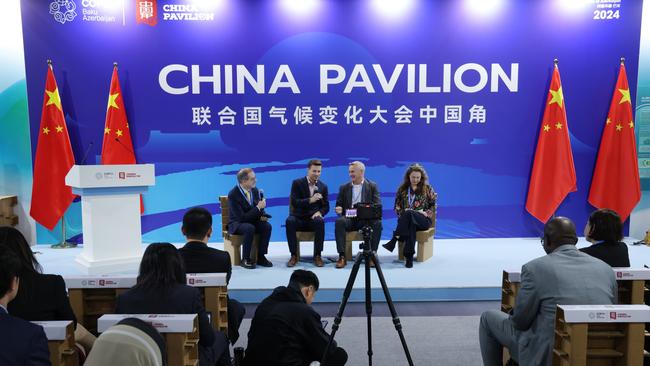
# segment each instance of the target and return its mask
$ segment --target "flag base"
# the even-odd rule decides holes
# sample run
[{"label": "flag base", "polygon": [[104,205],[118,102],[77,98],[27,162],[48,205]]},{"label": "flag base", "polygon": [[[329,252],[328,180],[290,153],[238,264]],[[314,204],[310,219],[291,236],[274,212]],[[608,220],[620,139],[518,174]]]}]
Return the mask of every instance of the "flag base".
[{"label": "flag base", "polygon": [[56,249],[63,249],[76,248],[78,245],[75,243],[65,241],[60,243],[52,245],[51,244],[51,248]]}]

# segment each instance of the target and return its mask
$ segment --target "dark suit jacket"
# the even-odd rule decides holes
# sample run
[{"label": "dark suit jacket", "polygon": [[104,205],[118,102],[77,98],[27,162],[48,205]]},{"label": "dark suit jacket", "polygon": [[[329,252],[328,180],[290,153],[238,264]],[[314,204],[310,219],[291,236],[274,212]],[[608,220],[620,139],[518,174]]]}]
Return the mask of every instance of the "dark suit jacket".
[{"label": "dark suit jacket", "polygon": [[227,283],[231,279],[232,269],[230,257],[228,252],[213,248],[208,247],[205,243],[197,241],[190,241],[183,247],[179,249],[180,254],[184,261],[185,267],[187,273],[227,273]]},{"label": "dark suit jacket", "polygon": [[292,208],[293,209],[291,213],[294,216],[305,219],[311,218],[317,211],[320,211],[323,217],[329,212],[328,189],[327,185],[321,181],[317,181],[316,186],[319,189],[314,193],[320,193],[324,198],[313,203],[308,203],[311,196],[308,181],[306,177],[294,180],[292,183],[290,199]]},{"label": "dark suit jacket", "polygon": [[585,248],[579,250],[603,261],[613,267],[630,267],[630,263],[629,258],[627,245],[622,242],[604,242],[600,243],[597,243]]},{"label": "dark suit jacket", "polygon": [[250,204],[240,190],[238,184],[228,193],[229,212],[228,233],[234,234],[240,223],[255,223],[259,221],[263,213],[256,206],[260,199],[258,188],[253,188],[251,193],[253,197],[253,205]]},{"label": "dark suit jacket", "polygon": [[64,281],[62,277],[58,275],[42,274],[31,272],[20,274],[20,284],[17,296],[8,306],[8,310],[11,315],[30,321],[38,321],[71,320],[76,322],[75,316],[71,308]]},{"label": "dark suit jacket", "polygon": [[24,320],[9,315],[4,309],[0,307],[0,365],[7,366],[46,366],[51,365],[49,357],[49,352],[47,340],[43,328]]},{"label": "dark suit jacket", "polygon": [[[366,178],[363,183],[361,194],[361,202],[371,203],[376,204],[381,204],[380,196],[378,188],[376,184]],[[352,195],[353,191],[351,182],[349,182],[341,186],[340,185],[338,196],[336,202],[336,206],[339,206],[343,208],[343,212],[342,215],[345,215],[345,210],[352,208]]]},{"label": "dark suit jacket", "polygon": [[158,290],[148,290],[135,286],[118,297],[115,314],[198,314],[200,339],[199,342],[201,346],[210,347],[215,341],[215,336],[203,305],[200,293],[198,289],[186,285],[176,284],[164,291]]}]

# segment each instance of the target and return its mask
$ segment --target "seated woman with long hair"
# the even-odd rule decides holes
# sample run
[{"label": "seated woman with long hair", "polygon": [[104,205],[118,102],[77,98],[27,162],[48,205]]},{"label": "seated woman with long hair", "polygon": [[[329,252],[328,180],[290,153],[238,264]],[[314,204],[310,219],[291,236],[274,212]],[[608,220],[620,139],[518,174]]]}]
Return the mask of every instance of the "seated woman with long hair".
[{"label": "seated woman with long hair", "polygon": [[393,233],[393,238],[382,246],[392,252],[397,241],[405,241],[404,254],[406,261],[405,266],[410,269],[413,265],[413,257],[415,253],[416,231],[421,230],[426,230],[431,227],[436,203],[436,194],[428,181],[428,177],[424,168],[418,164],[413,164],[407,169],[402,183],[396,192],[395,203],[395,208],[398,218],[397,228]]},{"label": "seated woman with long hair", "polygon": [[149,245],[145,251],[141,262],[136,285],[131,289],[119,296],[117,300],[116,313],[121,314],[197,314],[199,325],[199,365],[231,365],[227,338],[223,333],[214,331],[210,323],[198,289],[186,285],[186,275],[182,259],[176,247],[168,243],[155,243]]},{"label": "seated woman with long hair", "polygon": [[71,307],[63,278],[59,275],[49,274],[42,274],[42,268],[33,253],[27,241],[20,231],[12,227],[0,227],[0,245],[7,248],[15,253],[21,262],[20,281],[20,286],[17,296],[9,305],[7,310],[11,315],[29,321],[45,321],[68,320],[75,322],[76,327],[75,334],[75,340],[82,345],[86,352],[90,351],[95,337],[79,324],[76,324],[76,318]]},{"label": "seated woman with long hair", "polygon": [[623,237],[623,224],[619,216],[615,211],[608,209],[600,209],[595,211],[591,214],[585,227],[584,233],[586,240],[593,244],[588,247],[580,249],[581,251],[599,259],[614,267],[629,267],[630,264],[627,245],[622,241]]}]

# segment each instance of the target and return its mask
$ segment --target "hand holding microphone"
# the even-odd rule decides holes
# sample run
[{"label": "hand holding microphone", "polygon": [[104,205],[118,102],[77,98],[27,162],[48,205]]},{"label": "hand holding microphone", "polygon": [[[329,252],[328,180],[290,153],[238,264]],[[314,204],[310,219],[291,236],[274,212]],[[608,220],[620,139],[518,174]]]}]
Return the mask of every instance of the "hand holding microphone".
[{"label": "hand holding microphone", "polygon": [[266,207],[266,201],[264,197],[264,191],[261,189],[259,189],[259,197],[260,199],[257,204],[257,208],[261,211]]},{"label": "hand holding microphone", "polygon": [[321,194],[319,193],[318,192],[318,187],[316,184],[314,187],[314,194],[310,197],[309,202],[310,203],[314,203],[317,201],[322,199],[323,198]]}]

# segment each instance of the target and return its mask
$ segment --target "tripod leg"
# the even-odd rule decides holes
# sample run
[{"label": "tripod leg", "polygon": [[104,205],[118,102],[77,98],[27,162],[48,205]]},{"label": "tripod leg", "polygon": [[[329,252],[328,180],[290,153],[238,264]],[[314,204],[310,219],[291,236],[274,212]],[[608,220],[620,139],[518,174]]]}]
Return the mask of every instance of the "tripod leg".
[{"label": "tripod leg", "polygon": [[367,319],[367,326],[368,348],[367,355],[368,353],[368,362],[369,366],[372,366],[372,358],[373,354],[372,347],[372,328],[371,323],[372,309],[371,290],[370,259],[370,255],[364,251],[363,255],[365,259],[365,303]]},{"label": "tripod leg", "polygon": [[343,294],[343,297],[332,326],[332,331],[330,335],[329,340],[324,353],[322,357],[321,364],[322,366],[326,366],[327,357],[340,323],[346,306],[359,270],[360,265],[363,257],[360,253],[355,260]]},{"label": "tripod leg", "polygon": [[387,304],[389,308],[393,321],[396,331],[397,331],[403,348],[409,365],[413,366],[413,362],[404,336],[402,330],[402,326],[399,318],[395,309],[380,265],[378,261],[374,252],[371,252],[370,255],[375,264],[377,272]]}]

